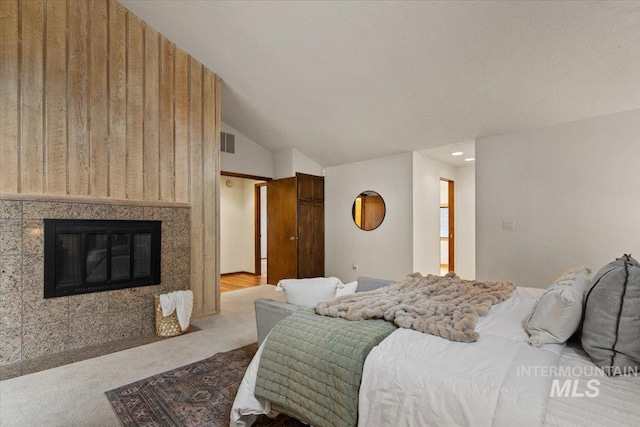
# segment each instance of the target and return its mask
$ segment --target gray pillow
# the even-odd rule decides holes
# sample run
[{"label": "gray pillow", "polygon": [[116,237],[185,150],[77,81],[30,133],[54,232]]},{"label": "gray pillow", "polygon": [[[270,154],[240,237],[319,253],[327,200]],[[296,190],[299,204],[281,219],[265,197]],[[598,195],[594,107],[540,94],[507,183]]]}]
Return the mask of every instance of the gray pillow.
[{"label": "gray pillow", "polygon": [[612,376],[639,371],[640,364],[640,264],[629,255],[625,255],[601,269],[594,277],[585,301],[584,319],[582,327],[582,346],[594,363],[601,367],[607,375]]}]

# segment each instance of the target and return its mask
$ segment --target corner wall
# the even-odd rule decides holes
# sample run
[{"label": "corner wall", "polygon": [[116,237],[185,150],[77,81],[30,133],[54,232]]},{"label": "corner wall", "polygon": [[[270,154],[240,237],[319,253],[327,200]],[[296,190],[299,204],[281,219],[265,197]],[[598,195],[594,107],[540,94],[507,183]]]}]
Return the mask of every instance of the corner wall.
[{"label": "corner wall", "polygon": [[[464,278],[475,278],[475,178],[473,165],[456,168],[418,152],[412,152],[327,168],[325,180],[325,196],[326,274],[336,276],[345,281],[355,280],[356,276],[365,276],[399,280],[409,273],[417,271],[423,274],[440,274],[439,224],[440,194],[440,177],[456,181],[456,273]],[[351,210],[355,196],[366,190],[377,191],[384,199],[387,211],[384,221],[379,228],[371,231],[363,231],[356,227],[352,219]],[[360,267],[357,271],[351,269],[354,262]]]},{"label": "corner wall", "polygon": [[[558,275],[569,268],[583,264],[595,270],[625,253],[640,254],[640,228],[636,225],[640,209],[638,160],[640,156],[640,110],[633,110],[534,130],[480,139],[476,143],[477,235],[477,275],[484,279],[509,279],[522,286],[545,287]],[[515,221],[515,231],[503,231],[503,221]]]},{"label": "corner wall", "polygon": [[271,178],[274,178],[274,154],[246,136],[225,123],[221,123],[222,131],[228,133],[235,135],[235,154],[221,152],[221,171]]},{"label": "corner wall", "polygon": [[455,186],[455,270],[460,277],[467,279],[476,279],[476,205],[475,163],[469,165],[456,167]]},{"label": "corner wall", "polygon": [[413,183],[412,187],[413,207],[413,270],[424,274],[440,274],[440,177],[456,181],[456,174],[455,167],[441,162],[419,152],[413,152]]},{"label": "corner wall", "polygon": [[274,155],[274,178],[277,179],[291,177],[295,176],[296,172],[304,173],[317,176],[322,176],[322,166],[318,164],[294,148],[289,148],[278,151]]},{"label": "corner wall", "polygon": [[[365,161],[326,168],[325,187],[325,269],[327,276],[336,276],[344,282],[355,280],[358,275],[389,279],[401,279],[412,270],[412,229],[413,225],[412,188],[412,153],[404,153],[396,155]],[[377,191],[385,201],[386,209],[386,216],[380,227],[371,231],[363,231],[354,224],[352,217],[352,206],[355,199],[360,193],[367,190]],[[354,263],[358,264],[358,271],[351,269]]]}]

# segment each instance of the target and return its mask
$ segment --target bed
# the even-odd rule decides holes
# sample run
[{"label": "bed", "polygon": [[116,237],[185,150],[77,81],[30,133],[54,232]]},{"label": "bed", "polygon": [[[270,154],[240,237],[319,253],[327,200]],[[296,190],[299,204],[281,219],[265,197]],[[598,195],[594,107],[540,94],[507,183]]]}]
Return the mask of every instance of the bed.
[{"label": "bed", "polygon": [[[584,425],[629,426],[640,425],[640,379],[636,376],[607,377],[592,363],[578,345],[550,344],[537,348],[526,344],[528,335],[523,326],[535,303],[546,290],[517,287],[510,299],[492,307],[489,313],[478,320],[476,328],[481,337],[474,343],[455,342],[408,329],[397,329],[370,351],[364,363],[358,401],[357,426],[528,426],[549,425],[553,426]],[[257,414],[268,414],[271,410],[270,403],[253,395],[263,343],[245,374],[232,409],[231,426],[250,426]]]}]

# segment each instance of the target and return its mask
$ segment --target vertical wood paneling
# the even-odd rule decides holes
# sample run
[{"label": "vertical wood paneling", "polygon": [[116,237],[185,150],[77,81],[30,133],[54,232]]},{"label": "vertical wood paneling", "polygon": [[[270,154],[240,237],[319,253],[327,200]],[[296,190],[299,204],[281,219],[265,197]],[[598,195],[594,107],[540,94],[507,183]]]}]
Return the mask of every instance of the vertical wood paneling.
[{"label": "vertical wood paneling", "polygon": [[46,95],[45,99],[46,111],[46,169],[45,173],[46,181],[45,194],[63,195],[67,193],[67,77],[67,37],[60,37],[66,34],[67,26],[67,1],[47,1],[46,6],[46,15],[47,19],[46,32]]},{"label": "vertical wood paneling", "polygon": [[0,175],[0,192],[11,193],[16,193],[20,192],[19,147],[18,141],[19,135],[19,69],[19,6],[17,0],[2,0],[0,4],[0,14],[3,18],[0,25],[0,155],[2,171]]},{"label": "vertical wood paneling", "polygon": [[44,143],[43,124],[44,66],[43,61],[44,51],[44,4],[41,0],[21,1],[22,15],[22,37],[21,92],[22,96],[21,163],[21,189],[23,193],[34,194],[39,194],[43,192],[44,178]]},{"label": "vertical wood paneling", "polygon": [[128,14],[127,66],[127,126],[126,130],[127,152],[127,198],[135,200],[142,200],[144,192],[143,186],[144,164],[143,121],[144,117],[143,106],[144,92],[143,88],[144,68],[144,35],[142,22],[132,14]]},{"label": "vertical wood paneling", "polygon": [[81,0],[69,0],[69,73],[68,77],[69,91],[69,112],[68,123],[69,129],[68,152],[69,159],[68,180],[68,191],[70,195],[79,196],[85,196],[89,194],[89,140],[88,117],[89,106],[88,91],[89,78],[88,63],[88,2]]},{"label": "vertical wood paneling", "polygon": [[108,50],[108,9],[106,0],[96,0],[90,2],[90,48],[89,52],[90,94],[89,98],[90,106],[89,126],[90,132],[90,192],[92,196],[103,197],[108,196],[108,178],[109,162],[108,129],[109,108],[107,60]]},{"label": "vertical wood paneling", "polygon": [[159,177],[160,181],[160,200],[167,201],[172,201],[175,199],[174,186],[174,64],[175,46],[162,36],[161,40],[160,61],[160,145],[159,153],[160,153]]},{"label": "vertical wood paneling", "polygon": [[220,266],[220,208],[220,184],[221,178],[220,174],[221,168],[220,140],[221,136],[221,111],[222,89],[222,81],[219,76],[215,75],[215,116],[214,129],[210,130],[214,133],[215,139],[213,148],[214,162],[214,186],[215,196],[213,209],[214,213],[214,235],[216,252],[215,261],[215,266],[216,270],[214,287],[215,291],[214,295],[215,301],[214,305],[215,309],[215,313],[220,312],[221,308],[220,295],[220,275],[221,271]]},{"label": "vertical wood paneling", "polygon": [[202,66],[192,58],[190,68],[190,133],[191,167],[191,289],[194,295],[194,314],[201,317],[204,313],[203,301],[204,295],[204,242],[203,171],[202,157],[203,153],[202,104]]},{"label": "vertical wood paneling", "polygon": [[159,200],[159,123],[158,119],[159,109],[159,43],[158,32],[147,26],[144,31],[145,35],[144,54],[145,67],[144,82],[144,200]]},{"label": "vertical wood paneling", "polygon": [[174,174],[175,178],[175,202],[189,202],[190,163],[189,152],[189,60],[189,56],[183,51],[176,48],[175,55],[174,80],[175,93],[174,128],[175,139],[174,143],[175,147],[175,170]]},{"label": "vertical wood paneling", "polygon": [[194,293],[194,316],[208,315],[219,311],[219,179],[220,79],[113,0],[0,0],[0,157],[0,194],[35,194],[191,203],[191,287]]},{"label": "vertical wood paneling", "polygon": [[114,0],[109,0],[109,91],[110,97],[109,120],[109,138],[110,142],[109,159],[109,196],[118,199],[126,199],[126,148],[127,93],[126,44],[127,37],[126,28],[126,10]]},{"label": "vertical wood paneling", "polygon": [[216,170],[215,166],[216,158],[216,134],[215,130],[216,114],[216,99],[215,76],[211,71],[205,68],[203,74],[203,182],[204,240],[203,244],[204,248],[203,314],[209,314],[217,311],[216,302],[216,279],[217,275],[216,264],[216,198],[218,191],[216,187]]}]

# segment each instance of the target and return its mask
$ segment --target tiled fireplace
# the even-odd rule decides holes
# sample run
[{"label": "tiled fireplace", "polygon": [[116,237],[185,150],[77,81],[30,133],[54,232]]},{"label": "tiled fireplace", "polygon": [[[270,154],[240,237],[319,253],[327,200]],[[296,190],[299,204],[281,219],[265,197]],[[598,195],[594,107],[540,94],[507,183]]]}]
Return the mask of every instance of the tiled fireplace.
[{"label": "tiled fireplace", "polygon": [[[167,207],[69,202],[14,200],[0,199],[0,378],[20,375],[24,363],[34,359],[119,340],[154,335],[154,318],[153,295],[189,288],[190,264],[190,209],[186,207]],[[162,220],[161,274],[162,284],[44,299],[44,218],[71,219],[133,220]]]}]

